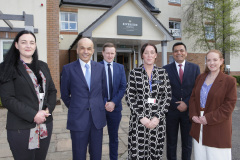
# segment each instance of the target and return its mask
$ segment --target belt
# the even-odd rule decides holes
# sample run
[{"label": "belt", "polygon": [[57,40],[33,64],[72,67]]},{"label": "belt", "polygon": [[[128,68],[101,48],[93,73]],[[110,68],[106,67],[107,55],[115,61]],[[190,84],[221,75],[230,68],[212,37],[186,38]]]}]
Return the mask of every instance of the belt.
[{"label": "belt", "polygon": [[200,111],[204,111],[205,108],[200,107]]}]

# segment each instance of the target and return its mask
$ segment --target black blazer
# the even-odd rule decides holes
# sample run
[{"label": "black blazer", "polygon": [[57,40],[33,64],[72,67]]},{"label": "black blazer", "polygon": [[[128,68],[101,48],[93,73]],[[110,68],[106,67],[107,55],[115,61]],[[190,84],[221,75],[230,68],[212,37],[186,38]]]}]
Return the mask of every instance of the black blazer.
[{"label": "black blazer", "polygon": [[[8,109],[7,121],[6,128],[15,130],[20,129],[27,129],[34,128],[36,124],[34,121],[34,118],[37,113],[39,109],[39,104],[36,92],[32,81],[29,75],[23,65],[19,59],[17,66],[16,77],[11,80],[7,82],[1,84],[0,90],[0,94],[3,106]],[[46,91],[43,105],[43,109],[48,108],[51,115],[56,105],[56,92],[55,86],[52,80],[48,66],[45,62],[39,61],[40,69],[46,78]],[[45,123],[48,123],[52,121],[52,116],[49,116]]]},{"label": "black blazer", "polygon": [[170,106],[171,111],[172,110],[177,110],[177,106],[180,105],[175,103],[175,102],[183,100],[188,107],[189,107],[189,100],[197,77],[200,73],[200,70],[198,65],[186,61],[185,64],[183,78],[183,82],[181,85],[180,80],[176,67],[175,60],[174,62],[163,67],[164,68],[167,70],[170,81],[172,92],[172,98]]}]

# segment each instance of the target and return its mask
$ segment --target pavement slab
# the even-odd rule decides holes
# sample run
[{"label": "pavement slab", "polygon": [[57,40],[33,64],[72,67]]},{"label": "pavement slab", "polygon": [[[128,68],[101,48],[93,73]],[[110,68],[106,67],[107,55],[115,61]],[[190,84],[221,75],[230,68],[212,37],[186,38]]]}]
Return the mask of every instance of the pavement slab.
[{"label": "pavement slab", "polygon": [[[46,160],[72,160],[72,150],[70,132],[66,129],[67,117],[67,113],[68,109],[64,106],[62,101],[62,105],[57,105],[53,113],[53,119],[54,117],[53,126],[53,132]],[[122,119],[121,121],[119,131],[119,160],[127,160],[128,130],[129,122],[130,110],[127,106],[124,97],[122,101],[123,103]],[[239,97],[237,103],[233,115],[233,124],[232,143],[233,141],[232,152],[233,160],[240,160],[240,127],[239,123],[240,119],[240,98]],[[13,159],[7,140],[6,129],[5,129],[7,113],[7,109],[0,109],[0,160],[13,160]],[[102,160],[109,160],[109,147],[108,145],[109,141],[107,127],[104,127],[103,132]],[[179,134],[178,142],[178,146],[177,153],[178,159],[181,159],[181,138]],[[163,160],[166,160],[166,148],[164,145],[164,156]],[[238,88],[238,98],[240,95],[240,88]],[[87,159],[89,160],[89,155],[87,152]]]}]

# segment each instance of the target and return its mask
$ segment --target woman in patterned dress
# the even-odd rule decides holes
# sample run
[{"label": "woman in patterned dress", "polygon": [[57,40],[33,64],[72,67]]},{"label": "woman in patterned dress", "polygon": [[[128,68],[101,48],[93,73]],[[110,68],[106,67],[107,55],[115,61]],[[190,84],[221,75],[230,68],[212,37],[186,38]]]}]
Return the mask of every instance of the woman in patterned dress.
[{"label": "woman in patterned dress", "polygon": [[141,54],[144,64],[141,66],[132,70],[129,75],[128,83],[126,91],[126,99],[127,103],[130,108],[131,112],[129,126],[128,149],[128,160],[158,160],[162,159],[166,127],[165,115],[168,111],[170,105],[171,95],[171,89],[167,72],[166,73],[165,69],[154,66],[154,63],[157,56],[157,50],[156,46],[152,44],[147,43],[142,46],[141,50]]}]

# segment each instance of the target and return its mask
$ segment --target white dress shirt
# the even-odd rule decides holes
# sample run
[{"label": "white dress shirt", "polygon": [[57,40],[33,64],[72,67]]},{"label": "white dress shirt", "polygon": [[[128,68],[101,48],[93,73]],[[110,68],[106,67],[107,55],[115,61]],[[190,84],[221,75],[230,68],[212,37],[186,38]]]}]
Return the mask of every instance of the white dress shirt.
[{"label": "white dress shirt", "polygon": [[[85,78],[86,69],[85,65],[86,63],[79,58],[80,65],[82,69],[84,76]],[[91,76],[91,59],[87,64],[89,65],[89,70]]]},{"label": "white dress shirt", "polygon": [[181,70],[182,68],[184,74],[185,61],[184,59],[183,63],[177,63],[175,60],[175,63],[177,70],[179,76],[179,68],[180,70],[179,64],[182,64]]}]

